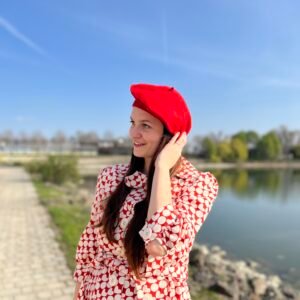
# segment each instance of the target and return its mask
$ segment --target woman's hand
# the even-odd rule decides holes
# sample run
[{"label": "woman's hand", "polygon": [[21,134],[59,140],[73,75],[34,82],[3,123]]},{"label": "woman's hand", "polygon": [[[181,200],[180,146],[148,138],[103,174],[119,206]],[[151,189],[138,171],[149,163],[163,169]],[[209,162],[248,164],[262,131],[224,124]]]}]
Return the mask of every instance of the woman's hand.
[{"label": "woman's hand", "polygon": [[187,140],[187,136],[185,132],[184,132],[179,136],[180,132],[177,132],[165,146],[156,158],[155,165],[156,168],[162,166],[169,169],[170,170],[175,164],[180,157],[184,146],[186,145]]},{"label": "woman's hand", "polygon": [[145,248],[148,254],[152,255],[153,257],[162,256],[166,255],[167,253],[165,249],[163,247],[157,240],[158,239],[155,239],[149,242],[145,245]]}]

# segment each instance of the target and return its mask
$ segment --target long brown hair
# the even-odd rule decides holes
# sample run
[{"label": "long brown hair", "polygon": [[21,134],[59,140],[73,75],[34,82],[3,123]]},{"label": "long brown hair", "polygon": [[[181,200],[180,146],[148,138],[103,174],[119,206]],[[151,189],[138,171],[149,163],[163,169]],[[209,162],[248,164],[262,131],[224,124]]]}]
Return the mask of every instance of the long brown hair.
[{"label": "long brown hair", "polygon": [[[139,280],[141,277],[138,269],[143,265],[146,253],[145,244],[142,238],[140,237],[139,232],[144,225],[147,216],[151,193],[152,183],[155,170],[155,161],[159,153],[170,140],[172,136],[164,127],[164,133],[151,161],[147,177],[147,191],[145,199],[135,204],[134,209],[134,214],[128,225],[126,232],[124,241],[125,253],[129,265]],[[125,185],[125,177],[124,177],[117,187],[115,191],[105,200],[106,204],[102,218],[99,224],[94,227],[98,227],[103,226],[102,229],[110,242],[117,242],[114,236],[114,231],[119,221],[119,212],[125,200],[131,189],[131,188]],[[143,172],[145,163],[144,158],[136,157],[132,152],[128,171],[125,176],[130,175],[137,171]],[[180,157],[170,171],[170,176],[173,176],[180,165]]]}]

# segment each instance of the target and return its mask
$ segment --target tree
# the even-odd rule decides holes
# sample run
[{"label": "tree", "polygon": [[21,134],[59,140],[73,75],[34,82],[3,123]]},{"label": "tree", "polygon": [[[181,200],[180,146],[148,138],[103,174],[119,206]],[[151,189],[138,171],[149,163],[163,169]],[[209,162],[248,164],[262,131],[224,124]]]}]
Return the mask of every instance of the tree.
[{"label": "tree", "polygon": [[296,145],[292,148],[291,153],[292,153],[294,158],[296,159],[300,159],[300,144],[299,144],[297,145]]},{"label": "tree", "polygon": [[232,139],[237,138],[244,142],[244,143],[249,144],[255,144],[257,143],[259,139],[259,135],[254,131],[241,131],[239,132],[238,132],[232,136]]},{"label": "tree", "polygon": [[218,154],[221,159],[226,162],[230,162],[234,160],[234,154],[232,150],[231,143],[228,141],[224,141],[220,143],[219,142],[217,149]]},{"label": "tree", "polygon": [[246,137],[247,143],[255,144],[256,145],[259,140],[259,135],[254,131],[249,131],[246,133]]},{"label": "tree", "polygon": [[259,141],[257,146],[257,150],[258,158],[261,159],[275,160],[279,157],[282,148],[281,143],[278,137],[274,131],[272,131],[262,136],[262,137]]},{"label": "tree", "polygon": [[57,131],[53,137],[52,136],[51,141],[61,152],[63,149],[64,144],[66,144],[67,140],[67,138],[63,131]]},{"label": "tree", "polygon": [[108,140],[113,140],[114,139],[114,135],[112,131],[110,130],[106,130],[103,135],[103,139]]},{"label": "tree", "polygon": [[0,137],[0,141],[3,142],[4,145],[10,145],[12,144],[14,139],[14,135],[12,131],[11,130],[7,130],[3,132]]},{"label": "tree", "polygon": [[78,131],[76,135],[77,135],[77,140],[80,145],[88,145],[97,146],[99,141],[99,138],[96,132],[92,131],[85,133]]},{"label": "tree", "polygon": [[233,155],[234,160],[239,162],[246,161],[248,158],[248,151],[246,142],[238,138],[233,138],[231,141],[231,147]]},{"label": "tree", "polygon": [[197,156],[201,156],[203,146],[202,145],[203,138],[199,135],[194,135],[190,143],[189,144],[189,152]]},{"label": "tree", "polygon": [[238,139],[244,142],[245,143],[249,142],[247,140],[247,133],[245,131],[241,131],[237,133],[232,136],[232,139]]},{"label": "tree", "polygon": [[283,125],[281,125],[276,131],[276,133],[282,145],[283,153],[286,156],[288,156],[295,140],[296,132],[289,131],[287,127]]},{"label": "tree", "polygon": [[29,138],[26,132],[22,131],[21,133],[20,131],[19,137],[19,141],[22,146],[28,145],[29,141]]},{"label": "tree", "polygon": [[205,137],[202,142],[202,146],[204,153],[205,158],[210,159],[214,158],[217,154],[217,148],[216,144],[211,138],[207,137]]},{"label": "tree", "polygon": [[40,150],[46,146],[48,141],[46,137],[44,136],[42,132],[38,131],[37,131],[33,133],[30,138],[31,143],[34,150]]}]

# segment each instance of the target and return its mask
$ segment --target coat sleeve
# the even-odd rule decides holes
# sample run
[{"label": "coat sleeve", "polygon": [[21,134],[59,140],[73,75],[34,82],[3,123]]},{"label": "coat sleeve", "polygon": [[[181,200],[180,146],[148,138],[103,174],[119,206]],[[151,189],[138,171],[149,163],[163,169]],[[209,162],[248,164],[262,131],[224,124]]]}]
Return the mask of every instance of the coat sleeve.
[{"label": "coat sleeve", "polygon": [[155,239],[165,248],[167,256],[168,251],[175,247],[179,240],[185,240],[186,238],[194,240],[196,234],[204,222],[218,194],[218,183],[215,177],[210,172],[206,172],[201,175],[191,184],[183,186],[182,191],[178,199],[172,204],[167,204],[156,211],[148,221],[147,218],[144,227],[138,232],[146,244]]},{"label": "coat sleeve", "polygon": [[108,168],[105,168],[100,171],[98,175],[94,200],[91,208],[90,217],[89,221],[80,237],[77,247],[76,252],[76,267],[73,275],[73,279],[77,282],[82,282],[90,266],[91,261],[96,255],[98,250],[97,243],[97,234],[98,228],[93,228],[93,226],[99,222],[104,211],[104,207],[102,201],[104,199],[108,196],[107,181],[107,174]]}]

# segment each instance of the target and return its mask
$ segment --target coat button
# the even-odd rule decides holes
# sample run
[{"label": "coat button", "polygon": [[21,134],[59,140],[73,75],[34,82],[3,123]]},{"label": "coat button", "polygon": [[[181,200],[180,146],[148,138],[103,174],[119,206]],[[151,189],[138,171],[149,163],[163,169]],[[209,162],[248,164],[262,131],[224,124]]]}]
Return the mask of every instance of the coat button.
[{"label": "coat button", "polygon": [[150,228],[146,228],[143,230],[143,234],[145,238],[150,238],[152,233],[152,230]]},{"label": "coat button", "polygon": [[118,282],[117,278],[115,274],[112,274],[109,278],[109,282],[111,286],[115,286]]},{"label": "coat button", "polygon": [[127,226],[128,222],[127,219],[122,219],[121,222],[121,226],[123,229]]},{"label": "coat button", "polygon": [[116,250],[116,254],[122,257],[126,256],[125,255],[125,252],[123,248],[117,248]]},{"label": "coat button", "polygon": [[144,300],[143,296],[144,298],[144,294],[142,290],[138,290],[137,293],[137,297],[139,298],[143,298]]}]

